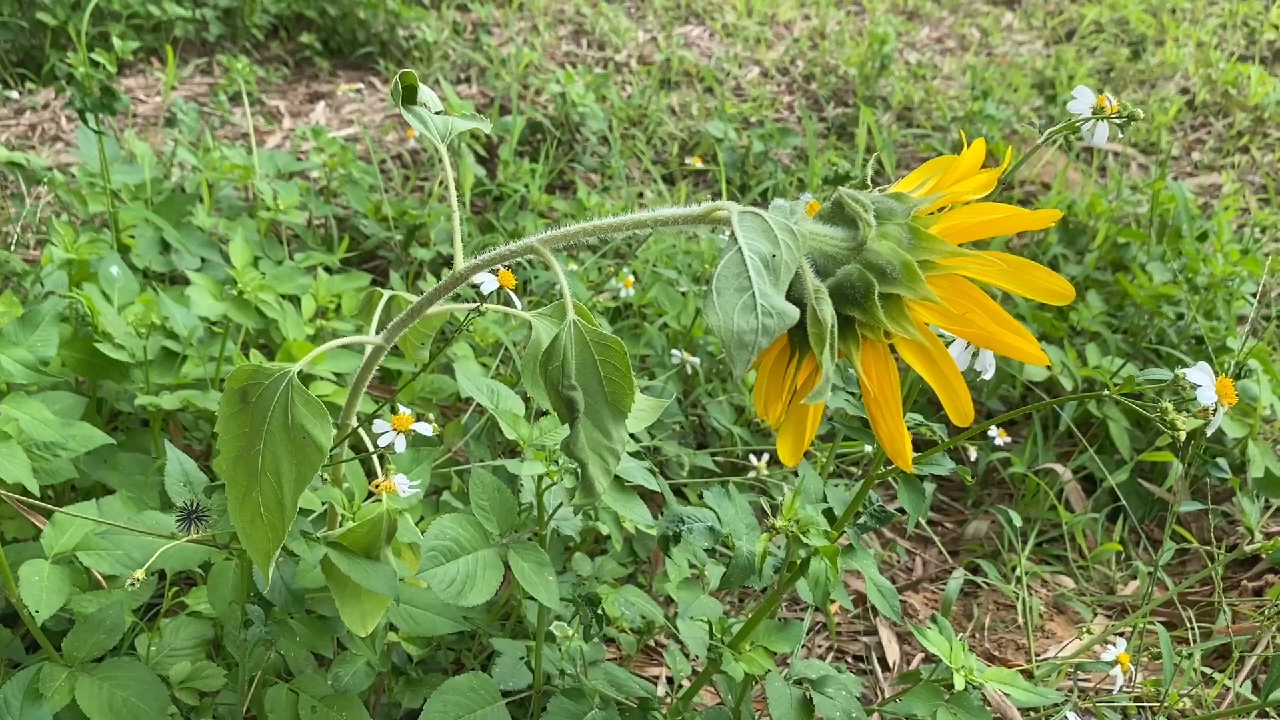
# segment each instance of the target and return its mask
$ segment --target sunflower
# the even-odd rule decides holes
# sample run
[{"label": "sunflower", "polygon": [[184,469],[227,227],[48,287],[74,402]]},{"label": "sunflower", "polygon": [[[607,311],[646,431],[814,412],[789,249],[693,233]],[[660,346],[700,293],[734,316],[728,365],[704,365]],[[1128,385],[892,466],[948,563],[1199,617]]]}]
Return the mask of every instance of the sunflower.
[{"label": "sunflower", "polygon": [[[933,388],[952,423],[968,427],[975,418],[970,392],[953,358],[929,326],[934,326],[975,345],[1028,364],[1049,365],[1049,361],[1035,337],[973,281],[1051,305],[1065,305],[1075,298],[1075,290],[1065,278],[1038,263],[1004,252],[965,249],[967,243],[1053,226],[1063,215],[1056,209],[1032,210],[1002,203],[979,201],[992,192],[1011,161],[1009,152],[998,167],[984,168],[988,145],[980,137],[956,155],[946,155],[927,161],[881,193],[864,194],[856,201],[876,213],[854,259],[827,281],[839,317],[840,353],[850,360],[858,377],[870,426],[890,460],[902,470],[913,470],[911,437],[905,425],[899,373],[893,350]],[[824,404],[802,403],[822,372],[801,333],[792,328],[758,355],[755,395],[756,413],[778,431],[778,457],[787,466],[796,466],[816,434]],[[894,217],[894,208],[911,208],[902,219]]]}]

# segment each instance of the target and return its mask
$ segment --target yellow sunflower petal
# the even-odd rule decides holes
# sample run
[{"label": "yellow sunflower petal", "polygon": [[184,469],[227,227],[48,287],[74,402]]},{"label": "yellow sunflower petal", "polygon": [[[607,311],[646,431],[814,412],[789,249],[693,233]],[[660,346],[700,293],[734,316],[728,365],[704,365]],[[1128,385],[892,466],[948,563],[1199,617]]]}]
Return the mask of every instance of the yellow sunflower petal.
[{"label": "yellow sunflower petal", "polygon": [[929,229],[931,233],[953,244],[961,244],[979,240],[1048,228],[1057,222],[1062,216],[1062,211],[1054,209],[1031,210],[1003,203],[987,202],[978,202],[951,209],[939,214]]},{"label": "yellow sunflower petal", "polygon": [[780,406],[777,400],[781,391],[778,387],[770,382],[771,375],[780,362],[785,365],[787,345],[786,332],[758,355],[753,365],[758,370],[753,391],[754,408],[757,416],[775,428],[779,419],[772,415],[773,408]]},{"label": "yellow sunflower petal", "polygon": [[958,275],[937,275],[927,278],[927,283],[945,304],[907,300],[909,312],[920,322],[940,327],[972,343],[997,353],[1029,364],[1048,365],[1049,361],[1034,336],[979,288]]},{"label": "yellow sunflower petal", "polygon": [[[1012,254],[995,251],[985,251],[978,254],[982,257],[974,258],[961,257],[939,260],[940,264],[959,274],[1042,303],[1059,306],[1068,304],[1075,299],[1076,293],[1071,283],[1054,271],[1038,263]],[[994,265],[989,260],[996,260],[1000,265]]]},{"label": "yellow sunflower petal", "polygon": [[984,138],[977,138],[972,144],[968,144],[943,176],[939,178],[932,191],[938,193],[949,193],[952,186],[968,180],[981,170],[987,154],[987,146]]},{"label": "yellow sunflower petal", "polygon": [[788,335],[784,333],[780,344],[774,341],[778,348],[770,359],[767,373],[762,372],[757,375],[757,383],[765,382],[766,393],[762,406],[758,411],[759,416],[776,429],[783,420],[787,407],[791,402],[794,391],[795,376],[799,361],[789,344]]},{"label": "yellow sunflower petal", "polygon": [[825,403],[808,404],[804,403],[796,403],[790,407],[778,432],[776,448],[780,462],[789,467],[796,467],[803,458],[805,452],[815,438],[825,407]]},{"label": "yellow sunflower petal", "polygon": [[944,188],[941,182],[935,187],[934,192],[943,194],[929,205],[916,211],[916,215],[925,215],[944,206],[970,202],[984,197],[992,192],[1011,160],[1011,148],[1001,165],[997,167],[978,171]]},{"label": "yellow sunflower petal", "polygon": [[957,155],[943,155],[927,161],[888,188],[890,192],[904,192],[916,197],[921,197],[929,194],[931,189],[936,183],[956,161]]},{"label": "yellow sunflower petal", "polygon": [[863,336],[861,340],[858,374],[864,405],[874,434],[890,460],[898,467],[909,472],[913,470],[913,458],[911,438],[905,424],[901,393],[900,379],[896,363],[888,347],[884,342]]},{"label": "yellow sunflower petal", "polygon": [[921,376],[934,389],[953,424],[964,427],[972,424],[975,413],[970,392],[958,367],[945,346],[924,324],[917,321],[916,325],[923,340],[917,340],[897,335],[893,340],[894,347],[906,363]]}]

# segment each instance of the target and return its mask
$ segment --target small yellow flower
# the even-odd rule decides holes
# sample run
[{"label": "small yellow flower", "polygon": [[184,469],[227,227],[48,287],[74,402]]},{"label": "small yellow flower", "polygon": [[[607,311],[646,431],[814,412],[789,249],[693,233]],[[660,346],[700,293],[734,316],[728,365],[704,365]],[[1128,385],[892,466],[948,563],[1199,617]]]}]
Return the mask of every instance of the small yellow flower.
[{"label": "small yellow flower", "polygon": [[1177,371],[1196,388],[1196,397],[1203,407],[1213,411],[1213,415],[1206,429],[1206,434],[1211,435],[1218,429],[1227,410],[1238,403],[1239,396],[1233,379],[1223,374],[1215,374],[1213,368],[1206,362],[1202,361],[1191,367]]},{"label": "small yellow flower", "polygon": [[700,169],[704,167],[704,160],[698,155],[694,155],[685,158],[685,164],[696,169]]},{"label": "small yellow flower", "polygon": [[509,291],[513,291],[517,284],[517,275],[509,268],[504,266],[498,269],[497,278],[499,286]]},{"label": "small yellow flower", "polygon": [[412,431],[424,436],[431,437],[438,431],[433,422],[422,422],[418,421],[413,411],[403,405],[397,405],[397,412],[393,414],[389,422],[380,418],[374,419],[371,426],[374,433],[378,435],[377,445],[382,449],[391,444],[397,454],[405,451],[407,444],[407,436]]},{"label": "small yellow flower", "polygon": [[500,288],[506,291],[516,309],[522,309],[522,305],[514,290],[517,284],[517,276],[509,267],[503,266],[498,268],[497,273],[485,271],[477,274],[471,278],[471,282],[476,285],[481,294],[487,296]]},{"label": "small yellow flower", "polygon": [[405,130],[405,135],[407,139],[413,139],[416,135],[416,131],[411,127]]},{"label": "small yellow flower", "polygon": [[804,209],[807,216],[814,217],[820,210],[822,206],[820,202],[814,198],[810,198],[806,203]]}]

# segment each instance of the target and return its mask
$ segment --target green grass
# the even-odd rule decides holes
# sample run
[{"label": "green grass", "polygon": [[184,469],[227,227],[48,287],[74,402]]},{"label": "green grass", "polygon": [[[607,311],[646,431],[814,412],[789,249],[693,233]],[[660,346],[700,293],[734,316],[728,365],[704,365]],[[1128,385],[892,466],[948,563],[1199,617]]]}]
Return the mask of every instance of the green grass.
[{"label": "green grass", "polygon": [[[1006,425],[1016,442],[996,449],[979,433],[972,462],[961,451],[876,487],[902,517],[865,542],[916,624],[940,610],[983,660],[1067,693],[1085,714],[1119,718],[1132,702],[1154,717],[1190,717],[1264,701],[1277,614],[1273,537],[1280,476],[1275,323],[1276,167],[1280,149],[1280,11],[1260,2],[935,3],[931,2],[585,3],[574,0],[387,11],[404,19],[403,33],[353,22],[328,42],[266,23],[243,38],[242,57],[197,58],[194,29],[105,18],[90,37],[100,46],[115,27],[148,58],[175,42],[177,96],[160,129],[122,114],[106,140],[110,195],[91,132],[79,132],[75,167],[26,169],[37,161],[0,153],[12,246],[0,283],[28,308],[60,297],[61,345],[37,359],[52,376],[26,390],[72,391],[89,400],[81,418],[116,438],[115,450],[73,454],[75,478],[40,480],[41,500],[58,507],[116,492],[159,514],[165,440],[206,462],[220,383],[231,366],[257,358],[296,360],[324,340],[364,331],[371,313],[370,283],[418,294],[448,270],[449,212],[434,153],[407,141],[372,83],[413,66],[455,111],[476,110],[493,120],[492,136],[468,135],[455,155],[470,253],[559,224],[651,206],[728,199],[757,206],[844,186],[885,185],[929,156],[957,150],[962,132],[1019,155],[1058,120],[1076,83],[1115,93],[1147,114],[1112,147],[1091,150],[1069,141],[1010,185],[1002,201],[1063,209],[1066,219],[1050,231],[997,242],[1064,273],[1079,290],[1074,304],[1056,309],[1005,296],[1001,302],[1041,338],[1055,366],[1043,371],[1003,360],[991,383],[971,382],[980,422],[1046,398],[1151,383],[1149,372],[1208,360],[1238,380],[1242,400],[1208,443],[1175,444],[1160,423],[1162,399],[1189,407],[1171,388],[1123,402],[1103,398],[1043,409]],[[642,391],[675,400],[633,453],[691,506],[726,482],[760,495],[763,519],[799,479],[776,465],[768,483],[747,482],[747,452],[772,448],[772,434],[752,417],[749,382],[731,377],[699,308],[722,240],[710,230],[664,231],[570,250],[572,290],[627,347]],[[555,451],[515,447],[457,387],[456,368],[472,366],[518,390],[527,331],[507,318],[488,313],[469,326],[438,367],[407,387],[399,398],[440,418],[443,452],[404,463],[431,489],[414,520],[465,507],[471,467],[496,467],[529,493],[526,462],[561,470]],[[654,517],[562,510],[552,515],[556,554],[576,582],[635,583],[682,617],[694,582],[656,565]],[[832,656],[865,682],[864,705],[914,717],[934,716],[893,698],[921,676],[875,681],[893,651],[864,641],[884,614],[855,572],[836,619],[812,613],[800,656]],[[411,650],[438,653],[415,666],[399,656],[366,661],[384,679],[355,691],[369,707],[406,708],[458,667],[493,671],[504,648],[424,639]],[[843,376],[811,463],[834,462],[825,497],[836,513],[871,466],[862,444],[873,442],[852,377]],[[231,717],[262,667],[262,687],[297,687],[307,668],[335,663],[317,650],[259,665],[205,642],[198,654],[229,671],[223,697],[210,690],[183,710]],[[1093,687],[1107,667],[1046,661],[1046,651],[1103,632],[1128,636],[1146,681],[1124,699]],[[164,636],[160,616],[217,617],[186,592],[204,592],[208,566],[177,569],[137,607],[141,633]],[[350,103],[323,90],[357,78],[369,80],[356,134],[338,138],[321,129],[280,130],[279,97],[296,124],[321,97],[333,107]],[[606,637],[632,670],[680,666],[605,593]],[[13,567],[49,551],[17,507],[0,505],[0,534]],[[101,262],[117,249],[144,295],[106,310],[84,287],[103,286]],[[918,452],[956,434],[930,394],[907,382]],[[358,355],[332,351],[305,382],[335,412]],[[516,267],[526,307],[548,306],[559,297],[553,274],[533,263]],[[503,595],[491,612],[517,641],[534,635]],[[887,623],[902,646],[895,671],[905,672],[922,645],[903,624]],[[635,302],[618,301],[607,288],[624,266],[639,279]],[[384,393],[414,372],[415,362],[392,360],[374,388]],[[53,55],[21,73],[0,62],[12,78],[65,76]],[[667,355],[676,346],[703,359],[697,374],[674,372]],[[256,601],[280,624],[291,601],[279,587]],[[225,269],[235,238],[249,242],[256,268]],[[760,592],[721,595],[728,616],[745,615]],[[235,293],[246,309],[193,285],[190,270]],[[88,614],[70,605],[45,628],[55,637]],[[123,71],[156,89],[164,73],[141,61]],[[219,80],[190,103],[181,89],[217,68]],[[97,336],[115,364],[74,342],[76,335]],[[341,667],[358,666],[361,644],[344,641]],[[106,198],[117,205],[124,240],[113,241]],[[640,492],[658,517],[668,501],[651,488]],[[508,692],[512,713],[528,715],[526,694]],[[69,346],[95,359],[93,368],[67,360]],[[118,588],[126,574],[91,566]],[[160,216],[190,245],[168,240]],[[4,673],[30,663],[10,652]],[[1023,711],[1053,718],[1059,705]],[[284,131],[283,149],[261,146]],[[697,555],[667,554],[668,567]],[[79,569],[80,592],[96,581]],[[322,58],[343,74],[312,67]]]}]

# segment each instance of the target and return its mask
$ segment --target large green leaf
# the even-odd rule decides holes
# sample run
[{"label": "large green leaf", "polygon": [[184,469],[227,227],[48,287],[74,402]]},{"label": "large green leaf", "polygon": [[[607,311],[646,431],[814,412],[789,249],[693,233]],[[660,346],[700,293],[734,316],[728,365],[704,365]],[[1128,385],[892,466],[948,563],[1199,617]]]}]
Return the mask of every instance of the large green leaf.
[{"label": "large green leaf", "polygon": [[39,665],[32,665],[12,675],[0,688],[0,718],[7,720],[52,720],[53,714],[49,704],[41,694],[38,683],[38,675],[43,667]]},{"label": "large green leaf", "polygon": [[384,548],[388,546],[396,532],[397,518],[395,511],[386,503],[364,505],[357,514],[356,522],[341,529],[330,538],[363,558],[378,558]]},{"label": "large green leaf", "polygon": [[405,583],[401,585],[398,600],[391,608],[388,614],[389,620],[402,634],[411,637],[428,638],[460,632],[467,632],[473,629],[456,606],[445,602],[429,590]]},{"label": "large green leaf", "polygon": [[439,597],[447,602],[466,607],[474,606],[489,600],[496,593],[502,582],[504,571],[501,555],[478,520],[468,515],[454,513],[440,516],[434,520],[423,535],[421,569],[419,575]]},{"label": "large green leaf", "polygon": [[635,387],[626,347],[620,339],[575,317],[567,319],[542,353],[540,367],[542,382],[557,416],[572,429],[562,444],[563,451],[580,465],[580,479],[574,503],[583,504],[599,501],[602,490],[613,477],[625,449],[628,435],[626,421],[634,401]]},{"label": "large green leaf", "polygon": [[541,603],[554,610],[560,608],[560,595],[554,567],[546,552],[536,543],[528,541],[512,543],[508,550],[508,562],[513,574],[524,590]]},{"label": "large green leaf", "polygon": [[411,70],[402,70],[394,77],[391,90],[392,100],[400,109],[404,117],[416,131],[436,143],[443,145],[461,133],[471,130],[478,130],[486,134],[491,133],[491,123],[483,117],[474,113],[465,113],[457,115],[445,114],[443,105],[433,91],[419,83],[417,74]]},{"label": "large green leaf", "polygon": [[367,637],[376,627],[392,602],[390,596],[369,589],[344,573],[330,557],[326,556],[321,561],[321,569],[336,604],[340,617],[350,630],[360,637]]},{"label": "large green leaf", "polygon": [[2,440],[0,444],[0,481],[21,485],[34,495],[39,495],[39,487],[34,476],[31,462],[26,453],[18,443],[12,440]]},{"label": "large green leaf", "polygon": [[81,709],[90,720],[168,720],[169,693],[162,681],[145,665],[133,658],[111,658],[90,667],[78,678],[75,689],[75,698]]},{"label": "large green leaf", "polygon": [[35,558],[23,563],[18,569],[18,588],[22,601],[27,607],[37,624],[42,624],[64,605],[74,590],[74,582],[72,572],[67,566],[52,563],[42,558]]},{"label": "large green leaf", "polygon": [[867,591],[868,598],[877,610],[893,621],[902,623],[901,600],[896,588],[881,574],[871,553],[858,545],[848,545],[842,553],[863,577]]},{"label": "large green leaf", "polygon": [[801,261],[801,244],[797,229],[787,220],[757,209],[745,208],[733,212],[731,238],[713,274],[704,310],[710,327],[720,338],[733,370],[738,374],[744,373],[759,353],[799,320],[800,311],[784,296]]},{"label": "large green leaf", "polygon": [[326,557],[347,576],[368,590],[392,597],[397,593],[398,581],[394,568],[387,563],[359,555],[337,546],[326,546]]},{"label": "large green leaf", "polygon": [[814,714],[812,705],[803,691],[789,684],[777,671],[767,674],[763,683],[770,717],[774,720],[812,720]]},{"label": "large green leaf", "polygon": [[469,490],[472,512],[485,528],[496,538],[500,538],[509,533],[516,527],[518,508],[517,500],[511,490],[491,473],[481,468],[473,468],[470,474]]},{"label": "large green leaf", "polygon": [[103,655],[116,646],[124,635],[128,627],[129,618],[122,602],[112,602],[100,608],[79,621],[75,625],[62,641],[63,660],[71,665],[92,661]]},{"label": "large green leaf", "polygon": [[510,716],[497,685],[491,677],[481,672],[471,672],[449,679],[442,683],[428,699],[418,720],[510,720]]},{"label": "large green leaf", "polygon": [[167,440],[165,442],[166,460],[164,475],[164,485],[166,493],[175,504],[194,498],[203,498],[203,492],[210,482],[197,463]]},{"label": "large green leaf", "polygon": [[39,398],[22,393],[10,393],[0,403],[0,427],[20,439],[40,443],[58,457],[76,457],[103,445],[115,443],[111,437],[87,422],[59,417]]},{"label": "large green leaf", "polygon": [[213,467],[226,486],[229,514],[240,541],[269,583],[274,562],[297,512],[299,499],[322,466],[332,440],[333,426],[325,406],[302,386],[292,368],[282,369],[250,364],[240,366],[230,375],[223,393],[216,425],[218,454]]}]

